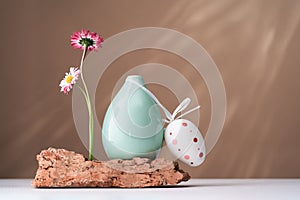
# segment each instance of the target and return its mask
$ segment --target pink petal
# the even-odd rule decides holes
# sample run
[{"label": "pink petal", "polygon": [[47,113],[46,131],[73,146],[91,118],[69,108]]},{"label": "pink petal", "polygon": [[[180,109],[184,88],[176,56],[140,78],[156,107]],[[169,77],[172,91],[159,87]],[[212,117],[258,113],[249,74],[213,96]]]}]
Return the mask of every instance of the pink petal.
[{"label": "pink petal", "polygon": [[93,40],[94,44],[88,47],[89,52],[90,51],[94,50],[96,51],[100,46],[101,48],[101,43],[105,40],[99,35],[97,35],[97,33],[89,31],[90,30],[85,30],[83,27],[81,31],[74,32],[70,39],[71,39],[71,46],[76,49],[77,48],[83,50],[84,50],[84,46],[79,43],[82,38],[86,38],[91,39]]}]

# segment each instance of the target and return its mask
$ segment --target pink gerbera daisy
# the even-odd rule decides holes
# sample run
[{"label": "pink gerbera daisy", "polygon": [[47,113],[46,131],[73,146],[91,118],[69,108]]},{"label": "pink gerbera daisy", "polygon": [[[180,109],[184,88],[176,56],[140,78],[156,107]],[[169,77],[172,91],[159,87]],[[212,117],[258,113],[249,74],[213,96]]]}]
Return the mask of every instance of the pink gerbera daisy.
[{"label": "pink gerbera daisy", "polygon": [[63,93],[68,94],[68,92],[72,89],[72,85],[74,85],[78,79],[79,73],[80,75],[80,70],[78,70],[78,68],[71,67],[69,73],[65,73],[65,76],[63,80],[61,81],[59,86],[61,87],[61,92],[65,92]]},{"label": "pink gerbera daisy", "polygon": [[80,33],[80,31],[74,33],[71,37],[71,44],[75,49],[77,48],[83,50],[84,50],[85,46],[86,46],[88,51],[96,50],[99,48],[104,40],[101,36],[94,32],[89,32],[91,31],[87,30],[82,29]]}]

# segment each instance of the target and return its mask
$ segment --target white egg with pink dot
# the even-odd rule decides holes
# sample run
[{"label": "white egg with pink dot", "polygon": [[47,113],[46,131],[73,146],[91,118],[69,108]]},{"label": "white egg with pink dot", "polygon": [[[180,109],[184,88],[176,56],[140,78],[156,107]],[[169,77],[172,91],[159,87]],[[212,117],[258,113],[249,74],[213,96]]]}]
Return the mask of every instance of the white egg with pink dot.
[{"label": "white egg with pink dot", "polygon": [[200,132],[196,126],[190,121],[185,119],[180,118],[200,108],[199,105],[182,114],[178,117],[177,115],[187,108],[190,102],[190,98],[185,98],[177,107],[172,114],[161,104],[154,94],[144,87],[140,85],[136,82],[131,80],[131,82],[137,85],[153,99],[157,104],[162,109],[166,116],[165,122],[169,123],[165,130],[164,136],[167,146],[169,150],[175,157],[183,162],[188,165],[194,167],[198,166],[204,162],[206,155],[206,150],[204,140]]},{"label": "white egg with pink dot", "polygon": [[165,130],[165,138],[166,144],[171,153],[178,159],[190,166],[196,167],[203,163],[205,159],[205,145],[204,140],[200,132],[196,126],[190,121],[185,119],[176,119],[169,124]]}]

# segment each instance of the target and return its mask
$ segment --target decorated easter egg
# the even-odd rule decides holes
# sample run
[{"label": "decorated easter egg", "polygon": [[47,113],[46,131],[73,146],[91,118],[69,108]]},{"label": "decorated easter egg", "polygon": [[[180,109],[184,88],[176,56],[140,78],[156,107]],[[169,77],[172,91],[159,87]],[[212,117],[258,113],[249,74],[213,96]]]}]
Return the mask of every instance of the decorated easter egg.
[{"label": "decorated easter egg", "polygon": [[206,152],[204,140],[200,132],[196,126],[190,121],[185,119],[176,119],[169,124],[166,129],[164,134],[165,138],[166,144],[171,153],[178,159],[190,166],[196,167],[203,163],[205,159],[205,152]]}]

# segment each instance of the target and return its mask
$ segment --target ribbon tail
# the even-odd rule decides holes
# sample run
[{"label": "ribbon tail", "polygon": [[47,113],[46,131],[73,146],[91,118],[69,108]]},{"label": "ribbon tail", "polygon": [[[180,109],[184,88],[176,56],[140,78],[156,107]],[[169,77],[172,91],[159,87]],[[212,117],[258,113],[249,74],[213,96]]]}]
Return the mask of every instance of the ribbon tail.
[{"label": "ribbon tail", "polygon": [[172,115],[173,120],[174,119],[178,113],[182,111],[189,105],[191,101],[190,98],[185,98],[177,107],[174,111]]},{"label": "ribbon tail", "polygon": [[180,118],[190,113],[199,109],[200,109],[200,105],[199,105],[194,108],[188,111],[177,117],[178,118]]}]

